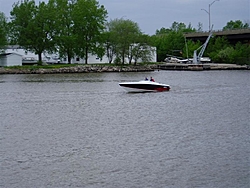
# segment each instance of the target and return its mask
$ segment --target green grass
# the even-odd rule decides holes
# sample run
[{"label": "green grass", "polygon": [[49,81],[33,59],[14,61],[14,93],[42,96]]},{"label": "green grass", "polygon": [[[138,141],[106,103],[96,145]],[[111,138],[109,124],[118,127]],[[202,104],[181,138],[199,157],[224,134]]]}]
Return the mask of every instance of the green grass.
[{"label": "green grass", "polygon": [[66,67],[73,67],[77,65],[74,64],[55,64],[51,65],[31,65],[15,66],[7,67],[5,68],[12,69],[18,69],[22,70],[27,69],[54,69]]}]

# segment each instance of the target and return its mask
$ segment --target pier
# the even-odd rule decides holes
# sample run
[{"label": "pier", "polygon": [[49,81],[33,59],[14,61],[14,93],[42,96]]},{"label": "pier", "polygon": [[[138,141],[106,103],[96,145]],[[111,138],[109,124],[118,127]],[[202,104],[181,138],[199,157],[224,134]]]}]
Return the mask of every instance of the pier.
[{"label": "pier", "polygon": [[246,65],[227,64],[216,64],[212,63],[204,64],[191,64],[173,63],[164,63],[166,64],[161,64],[157,66],[158,70],[170,70],[187,71],[196,71],[213,70],[245,70],[250,69],[250,67]]}]

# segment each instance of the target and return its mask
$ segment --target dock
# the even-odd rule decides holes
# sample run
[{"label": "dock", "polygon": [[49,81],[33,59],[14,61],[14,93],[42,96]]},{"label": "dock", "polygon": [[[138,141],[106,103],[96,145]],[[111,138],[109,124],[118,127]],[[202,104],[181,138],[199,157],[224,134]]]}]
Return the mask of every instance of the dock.
[{"label": "dock", "polygon": [[201,64],[192,64],[174,63],[164,63],[166,64],[161,64],[157,66],[158,70],[169,70],[186,71],[196,71],[213,70],[249,70],[250,68],[249,66],[245,65],[227,64],[217,64],[213,63]]}]

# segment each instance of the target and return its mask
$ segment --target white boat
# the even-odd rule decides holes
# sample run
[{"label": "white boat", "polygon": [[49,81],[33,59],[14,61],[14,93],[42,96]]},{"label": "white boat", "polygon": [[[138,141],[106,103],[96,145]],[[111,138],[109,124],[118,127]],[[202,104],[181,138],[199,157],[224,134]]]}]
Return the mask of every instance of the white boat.
[{"label": "white boat", "polygon": [[140,81],[136,82],[123,82],[118,84],[126,91],[129,92],[157,92],[168,91],[170,90],[170,86],[165,84],[157,83],[159,82],[147,81]]}]

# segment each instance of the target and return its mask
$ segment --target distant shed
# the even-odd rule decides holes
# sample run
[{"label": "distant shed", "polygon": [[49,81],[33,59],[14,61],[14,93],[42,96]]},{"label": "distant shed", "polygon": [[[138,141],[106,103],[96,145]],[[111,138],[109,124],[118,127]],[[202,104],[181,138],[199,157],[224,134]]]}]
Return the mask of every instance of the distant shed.
[{"label": "distant shed", "polygon": [[0,66],[22,66],[22,55],[15,53],[2,53],[4,54],[0,54]]}]

